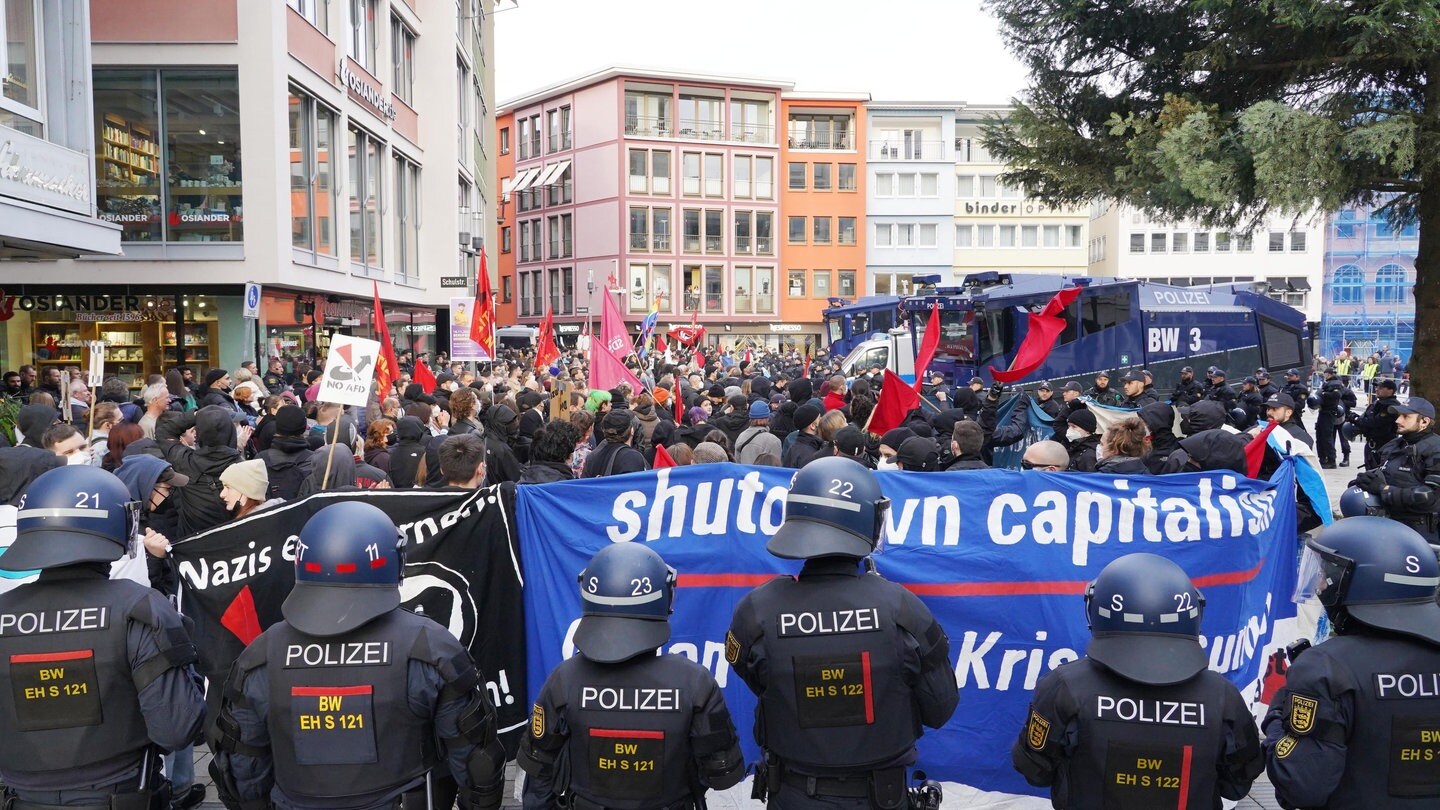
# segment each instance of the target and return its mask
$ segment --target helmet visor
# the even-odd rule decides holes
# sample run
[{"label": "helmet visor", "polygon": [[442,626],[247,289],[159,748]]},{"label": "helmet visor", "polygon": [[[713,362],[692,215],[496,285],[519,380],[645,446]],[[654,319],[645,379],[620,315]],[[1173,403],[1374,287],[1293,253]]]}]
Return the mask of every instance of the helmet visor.
[{"label": "helmet visor", "polygon": [[1318,597],[1323,605],[1332,607],[1338,605],[1342,600],[1354,567],[1354,561],[1308,543],[1301,556],[1295,592],[1292,598],[1296,603],[1306,602]]}]

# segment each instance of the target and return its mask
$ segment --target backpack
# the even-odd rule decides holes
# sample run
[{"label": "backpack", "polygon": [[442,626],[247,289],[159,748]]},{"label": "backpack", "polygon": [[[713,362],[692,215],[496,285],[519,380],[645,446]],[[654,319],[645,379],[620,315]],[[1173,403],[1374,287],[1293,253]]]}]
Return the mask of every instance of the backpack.
[{"label": "backpack", "polygon": [[310,455],[280,453],[273,448],[260,453],[259,457],[264,460],[268,475],[269,483],[267,491],[267,499],[281,498],[288,501],[296,498],[301,484],[308,476],[309,471],[304,466]]}]

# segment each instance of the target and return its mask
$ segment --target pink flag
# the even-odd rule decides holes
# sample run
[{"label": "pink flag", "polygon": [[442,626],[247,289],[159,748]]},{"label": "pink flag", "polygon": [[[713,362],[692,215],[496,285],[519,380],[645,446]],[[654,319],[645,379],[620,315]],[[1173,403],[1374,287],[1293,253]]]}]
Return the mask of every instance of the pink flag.
[{"label": "pink flag", "polygon": [[590,376],[590,388],[598,390],[608,390],[623,382],[629,383],[635,392],[643,390],[643,386],[635,375],[624,365],[623,358],[630,353],[631,343],[625,331],[624,322],[613,297],[607,290],[605,294],[598,341],[592,341]]}]

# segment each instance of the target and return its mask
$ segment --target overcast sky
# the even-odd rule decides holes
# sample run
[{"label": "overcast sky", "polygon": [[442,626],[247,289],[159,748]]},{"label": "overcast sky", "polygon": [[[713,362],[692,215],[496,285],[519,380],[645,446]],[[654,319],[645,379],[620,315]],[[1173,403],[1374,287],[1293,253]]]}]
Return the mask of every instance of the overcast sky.
[{"label": "overcast sky", "polygon": [[1000,42],[995,21],[981,9],[978,0],[521,0],[504,0],[494,19],[497,56],[497,99],[502,103],[546,86],[613,65],[620,65],[762,77],[792,81],[798,90],[867,91],[874,100],[965,101],[978,104],[1007,102],[1024,87],[1025,72]]}]

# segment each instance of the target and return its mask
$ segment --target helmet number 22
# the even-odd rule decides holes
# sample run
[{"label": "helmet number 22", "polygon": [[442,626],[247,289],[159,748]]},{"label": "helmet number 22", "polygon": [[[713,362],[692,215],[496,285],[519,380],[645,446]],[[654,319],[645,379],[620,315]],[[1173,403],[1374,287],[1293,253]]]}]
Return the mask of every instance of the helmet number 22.
[{"label": "helmet number 22", "polygon": [[830,494],[849,499],[853,490],[853,483],[836,479],[832,479],[831,486],[828,491]]},{"label": "helmet number 22", "polygon": [[1176,612],[1185,612],[1193,609],[1193,603],[1192,596],[1189,592],[1175,593],[1174,598],[1177,603]]}]

